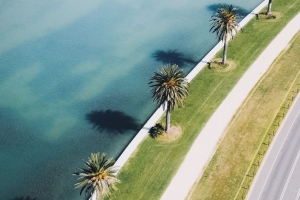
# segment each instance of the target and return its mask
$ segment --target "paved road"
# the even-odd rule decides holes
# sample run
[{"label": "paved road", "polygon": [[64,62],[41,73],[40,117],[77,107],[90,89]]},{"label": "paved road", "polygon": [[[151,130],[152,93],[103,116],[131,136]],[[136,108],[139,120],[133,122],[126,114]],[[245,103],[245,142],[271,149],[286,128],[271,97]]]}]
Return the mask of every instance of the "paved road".
[{"label": "paved road", "polygon": [[298,97],[288,114],[271,146],[259,171],[249,192],[247,200],[300,200],[300,129],[300,98]]},{"label": "paved road", "polygon": [[240,106],[245,100],[252,89],[268,69],[269,67],[281,52],[286,48],[290,41],[300,29],[300,13],[290,21],[261,54],[248,69],[243,76],[214,113],[199,134],[189,151],[174,177],[162,196],[160,200],[181,200],[186,199],[192,187],[202,174],[205,168],[212,157],[218,146],[220,140],[223,136],[226,129],[232,118]]}]

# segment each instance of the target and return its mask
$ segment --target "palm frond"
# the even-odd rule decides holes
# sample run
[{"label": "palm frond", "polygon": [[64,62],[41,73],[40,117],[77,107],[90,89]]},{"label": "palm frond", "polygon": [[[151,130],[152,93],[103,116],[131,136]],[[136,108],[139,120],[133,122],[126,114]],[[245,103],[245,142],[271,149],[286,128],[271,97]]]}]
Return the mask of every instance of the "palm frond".
[{"label": "palm frond", "polygon": [[93,192],[96,192],[97,199],[103,199],[103,198],[111,195],[110,189],[117,190],[116,183],[120,183],[120,180],[115,177],[119,169],[118,167],[114,166],[115,161],[111,158],[107,160],[105,159],[106,155],[105,153],[99,154],[101,153],[95,153],[97,154],[92,153],[90,158],[88,158],[88,161],[84,161],[84,163],[87,168],[88,169],[78,168],[81,171],[72,174],[79,176],[78,181],[75,185],[75,189],[81,187],[80,196],[84,190],[86,195],[91,196]]},{"label": "palm frond", "polygon": [[176,105],[181,105],[188,95],[188,87],[189,85],[182,70],[179,70],[177,65],[172,65],[168,64],[168,65],[162,67],[162,68],[159,72],[155,72],[153,77],[150,78],[149,84],[151,88],[150,91],[152,94],[153,100],[157,102],[159,105],[163,105],[164,106],[166,102],[169,102],[170,104],[171,109],[174,109]]},{"label": "palm frond", "polygon": [[212,27],[211,25],[210,31],[217,34],[218,40],[221,41],[225,41],[229,35],[230,36],[233,37],[235,31],[236,33],[238,25],[239,27],[238,20],[240,17],[238,13],[236,12],[239,10],[231,5],[227,5],[229,6],[223,6],[217,10],[217,11],[213,16],[212,14],[212,19],[210,20]]}]

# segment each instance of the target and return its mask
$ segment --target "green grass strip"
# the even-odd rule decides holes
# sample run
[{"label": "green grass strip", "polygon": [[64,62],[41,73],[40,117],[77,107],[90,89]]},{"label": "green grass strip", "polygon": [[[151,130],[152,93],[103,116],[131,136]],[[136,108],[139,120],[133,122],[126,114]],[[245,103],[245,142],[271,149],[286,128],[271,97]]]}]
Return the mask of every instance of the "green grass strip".
[{"label": "green grass strip", "polygon": [[262,161],[263,157],[271,142],[279,126],[298,92],[300,88],[300,59],[298,53],[300,50],[300,32],[294,38],[290,47],[283,52],[281,54],[272,65],[268,71],[252,91],[227,129],[226,134],[215,154],[199,182],[195,187],[189,199],[239,199],[237,200],[245,199],[247,192]]},{"label": "green grass strip", "polygon": [[[273,21],[253,20],[244,27],[243,32],[236,35],[234,40],[229,43],[228,52],[228,59],[235,62],[236,67],[226,72],[219,72],[205,68],[199,73],[191,83],[190,94],[184,106],[171,113],[171,124],[181,126],[183,133],[181,137],[174,142],[170,143],[154,140],[148,137],[140,144],[138,148],[121,170],[118,176],[122,183],[118,184],[119,192],[114,193],[116,199],[128,200],[149,199],[159,199],[175,174],[193,142],[210,117],[248,68],[271,41],[282,29],[299,11],[299,4],[300,0],[278,0],[273,3],[273,11],[280,12],[280,17]],[[218,56],[220,58],[221,51]]]},{"label": "green grass strip", "polygon": [[[300,71],[299,70],[284,100],[280,106],[278,112],[273,121],[269,126],[268,131],[264,134],[264,138],[263,138],[250,166],[249,166],[239,190],[238,191],[235,199],[245,199],[245,198],[258,169],[264,158],[265,154],[269,147],[280,125],[294,100],[298,94],[300,90]],[[298,65],[300,69],[300,59],[298,59],[298,53],[300,50],[300,45],[296,45],[294,44],[293,48],[283,56],[280,57],[282,66],[288,65],[290,64],[291,66]],[[296,43],[300,44],[300,33],[298,33],[292,43]],[[293,59],[290,59],[289,54],[293,54]],[[289,76],[290,80],[294,79],[293,78],[293,74],[292,76]],[[274,82],[278,82],[275,79]],[[285,60],[288,59],[288,62]],[[292,53],[289,52],[293,51]],[[278,97],[273,97],[276,98]]]}]

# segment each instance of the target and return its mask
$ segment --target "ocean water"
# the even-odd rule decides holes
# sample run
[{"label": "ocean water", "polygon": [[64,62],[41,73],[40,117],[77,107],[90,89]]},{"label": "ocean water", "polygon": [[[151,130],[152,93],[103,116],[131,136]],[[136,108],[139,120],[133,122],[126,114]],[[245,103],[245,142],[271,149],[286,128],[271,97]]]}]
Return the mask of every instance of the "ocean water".
[{"label": "ocean water", "polygon": [[209,32],[211,16],[219,6],[228,3],[240,8],[240,15],[246,15],[262,1],[260,0],[247,1],[243,0],[204,0],[200,1],[192,0],[183,1],[165,0],[161,1],[121,0],[112,1],[104,0],[55,0],[51,1],[39,0],[0,0],[0,139],[0,177],[1,181],[0,200],[6,200],[29,196],[38,200],[77,200],[84,199],[74,187],[76,180],[71,174],[77,171],[76,167],[83,167],[82,159],[87,159],[92,152],[106,152],[109,157],[117,158],[158,106],[152,102],[148,84],[149,78],[165,63],[177,63],[187,74],[217,42],[216,36]]}]

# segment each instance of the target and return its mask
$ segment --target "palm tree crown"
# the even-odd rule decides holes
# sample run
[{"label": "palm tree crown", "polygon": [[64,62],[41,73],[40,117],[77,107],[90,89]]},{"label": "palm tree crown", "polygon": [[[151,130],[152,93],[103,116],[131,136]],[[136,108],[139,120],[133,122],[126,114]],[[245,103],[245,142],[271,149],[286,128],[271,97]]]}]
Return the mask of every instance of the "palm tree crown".
[{"label": "palm tree crown", "polygon": [[227,6],[223,6],[217,10],[217,12],[213,15],[211,20],[210,21],[212,22],[212,26],[210,30],[211,31],[216,33],[218,37],[219,41],[223,41],[227,40],[228,35],[230,35],[233,37],[234,32],[233,31],[237,32],[238,23],[237,21],[240,17],[237,13],[238,9],[232,6],[233,5],[229,5]]},{"label": "palm tree crown", "polygon": [[151,88],[152,96],[157,103],[164,106],[164,104],[168,102],[170,103],[170,107],[173,111],[176,105],[181,105],[186,97],[188,96],[188,85],[189,85],[182,70],[179,70],[178,65],[175,64],[171,66],[169,63],[168,65],[164,66],[163,67],[160,72],[155,72],[154,76],[150,78],[150,82],[149,83]]},{"label": "palm tree crown", "polygon": [[219,41],[223,41],[224,43],[224,47],[222,64],[225,64],[226,60],[227,52],[227,47],[228,37],[230,34],[233,39],[234,31],[236,34],[237,30],[238,24],[237,20],[241,17],[237,14],[238,9],[233,7],[232,5],[227,5],[229,6],[223,6],[217,10],[217,12],[213,15],[211,20],[210,21],[212,22],[212,26],[210,30],[214,33],[216,32]]},{"label": "palm tree crown", "polygon": [[86,194],[90,198],[95,191],[97,199],[102,199],[111,195],[110,188],[115,189],[113,190],[118,190],[114,184],[121,182],[115,177],[118,171],[117,167],[113,166],[115,162],[114,162],[112,158],[105,160],[106,155],[104,152],[100,157],[100,153],[96,154],[92,153],[88,161],[84,161],[84,162],[88,169],[78,168],[82,171],[78,172],[72,174],[80,176],[78,181],[75,185],[76,188],[82,187],[80,191],[80,196],[84,189]]},{"label": "palm tree crown", "polygon": [[178,65],[175,64],[173,65],[168,64],[168,65],[162,67],[161,71],[155,73],[153,77],[150,78],[149,86],[150,84],[153,99],[160,105],[163,105],[164,108],[166,103],[167,105],[166,130],[168,133],[170,126],[170,109],[174,109],[176,105],[181,105],[188,95],[188,87],[189,85],[182,70],[179,70]]}]

